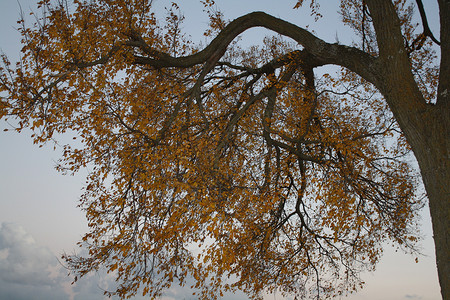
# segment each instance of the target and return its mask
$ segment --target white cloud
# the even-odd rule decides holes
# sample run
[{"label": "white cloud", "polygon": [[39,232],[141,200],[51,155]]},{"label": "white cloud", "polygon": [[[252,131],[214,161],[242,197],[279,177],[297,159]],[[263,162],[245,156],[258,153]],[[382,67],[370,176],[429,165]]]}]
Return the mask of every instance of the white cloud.
[{"label": "white cloud", "polygon": [[[31,235],[19,224],[3,222],[0,226],[0,299],[17,300],[41,299],[50,300],[95,300],[108,299],[103,294],[104,290],[113,287],[115,282],[113,276],[100,272],[88,275],[78,280],[76,284],[70,285],[72,278],[67,276],[67,271],[59,262],[56,255],[51,252],[48,248],[38,245]],[[187,288],[175,287],[166,292],[166,299],[192,299],[192,292]],[[146,299],[140,295],[132,299]]]},{"label": "white cloud", "polygon": [[69,299],[69,295],[64,290],[63,283],[68,280],[63,271],[56,258],[47,247],[39,246],[29,234],[20,226],[13,223],[2,223],[0,229],[0,298],[13,300],[24,299]]}]

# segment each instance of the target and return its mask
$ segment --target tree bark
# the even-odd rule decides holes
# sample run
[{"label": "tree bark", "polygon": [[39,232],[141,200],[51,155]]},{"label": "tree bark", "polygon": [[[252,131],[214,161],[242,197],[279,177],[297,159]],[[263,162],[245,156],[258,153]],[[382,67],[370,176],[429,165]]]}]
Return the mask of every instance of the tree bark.
[{"label": "tree bark", "polygon": [[429,134],[425,145],[415,145],[416,150],[415,154],[420,166],[422,178],[427,192],[433,229],[433,234],[435,245],[436,261],[442,296],[444,300],[450,299],[450,240],[448,232],[450,225],[450,195],[449,191],[450,183],[450,169],[448,149],[448,143],[450,123],[450,119],[448,107],[442,113],[438,111],[431,115],[429,121],[425,123],[428,128]]}]

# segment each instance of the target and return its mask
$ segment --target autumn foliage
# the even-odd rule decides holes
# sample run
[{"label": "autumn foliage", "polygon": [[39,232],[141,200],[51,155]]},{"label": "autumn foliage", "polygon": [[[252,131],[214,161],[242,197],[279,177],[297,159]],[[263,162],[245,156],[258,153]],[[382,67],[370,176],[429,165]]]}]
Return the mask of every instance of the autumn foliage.
[{"label": "autumn foliage", "polygon": [[[306,46],[288,41],[279,36],[267,36],[261,45],[243,49],[233,41],[237,35],[261,20],[277,21],[263,13],[254,13],[231,22],[224,20],[211,1],[203,1],[210,18],[209,46],[201,47],[191,42],[181,31],[182,15],[175,3],[169,8],[165,19],[159,19],[152,9],[152,1],[103,0],[62,2],[39,1],[44,13],[34,27],[20,26],[24,46],[20,63],[12,67],[4,56],[0,89],[8,95],[0,100],[0,116],[15,123],[18,132],[27,127],[33,130],[36,143],[41,144],[60,138],[63,133],[77,137],[77,142],[64,144],[59,170],[68,174],[88,167],[89,173],[79,207],[85,211],[90,229],[79,244],[87,250],[87,256],[65,255],[65,260],[75,278],[103,268],[117,276],[117,290],[105,293],[125,298],[140,293],[156,297],[172,286],[195,278],[193,285],[202,298],[214,298],[227,291],[240,290],[256,298],[267,292],[326,298],[360,289],[360,271],[373,270],[382,253],[382,245],[386,240],[411,251],[417,238],[415,224],[418,209],[423,205],[416,194],[417,176],[410,165],[409,146],[385,101],[373,84],[355,74],[352,66],[328,74],[315,68],[332,64],[332,59],[320,57]],[[412,25],[412,9],[407,2],[398,0],[396,4],[412,67],[424,97],[431,103],[435,97],[438,74],[431,40],[420,36],[420,29]],[[363,1],[342,0],[343,21],[353,28],[361,41],[346,50],[369,61],[375,60],[378,50],[370,17]],[[319,8],[313,0],[313,12],[318,14]]]}]

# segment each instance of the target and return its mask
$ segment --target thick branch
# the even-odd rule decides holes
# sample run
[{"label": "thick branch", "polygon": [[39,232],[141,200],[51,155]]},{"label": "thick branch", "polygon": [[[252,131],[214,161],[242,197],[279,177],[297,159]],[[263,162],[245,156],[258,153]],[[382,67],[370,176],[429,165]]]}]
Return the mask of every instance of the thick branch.
[{"label": "thick branch", "polygon": [[379,75],[383,77],[379,85],[376,85],[385,98],[400,126],[406,135],[411,144],[411,136],[415,135],[413,131],[419,131],[424,122],[421,115],[427,108],[426,103],[414,79],[401,32],[400,23],[397,13],[393,4],[390,0],[365,0],[371,13],[376,34],[379,51],[379,62],[382,66]]},{"label": "thick branch", "polygon": [[189,56],[181,57],[176,58],[151,48],[140,36],[134,33],[128,45],[138,48],[149,57],[139,56],[135,56],[135,63],[140,64],[148,65],[159,68],[168,67],[178,67],[185,68],[200,64],[218,55],[222,55],[233,39],[246,30],[255,27],[263,27],[293,39],[324,64],[333,64],[345,67],[360,75],[365,79],[373,83],[377,82],[377,65],[376,63],[377,59],[362,51],[356,48],[335,44],[330,44],[318,38],[306,30],[293,24],[262,12],[253,12],[236,19],[227,25],[209,45],[201,51]]},{"label": "thick branch", "polygon": [[[450,2],[443,0],[439,0],[440,22],[441,34],[440,32],[441,49],[441,53],[440,76],[439,81],[438,94],[437,105],[440,106],[439,109],[445,108],[448,113],[450,105]],[[449,121],[449,114],[444,117]]]},{"label": "thick branch", "polygon": [[423,34],[426,36],[430,37],[432,41],[439,45],[440,45],[440,43],[434,36],[429,27],[425,11],[422,1],[423,0],[416,0],[416,2],[418,6],[422,22],[423,26]]}]

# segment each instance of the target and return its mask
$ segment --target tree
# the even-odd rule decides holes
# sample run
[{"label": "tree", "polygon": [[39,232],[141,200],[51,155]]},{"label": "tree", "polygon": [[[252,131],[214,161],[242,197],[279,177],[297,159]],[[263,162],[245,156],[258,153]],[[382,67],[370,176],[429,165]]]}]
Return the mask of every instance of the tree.
[{"label": "tree", "polygon": [[[88,165],[91,169],[80,205],[85,210],[90,229],[80,244],[88,250],[88,256],[65,255],[66,262],[77,278],[102,267],[117,275],[118,288],[107,295],[132,296],[143,285],[143,293],[156,297],[176,280],[182,283],[191,275],[204,298],[215,298],[224,291],[239,289],[256,298],[264,291],[278,291],[299,296],[332,297],[360,288],[360,271],[373,269],[382,252],[381,244],[387,240],[414,251],[416,214],[422,203],[415,190],[418,185],[406,158],[410,147],[418,161],[428,196],[435,238],[438,270],[443,298],[449,299],[448,190],[449,182],[448,153],[449,119],[448,89],[449,51],[448,1],[440,0],[441,34],[439,42],[429,30],[421,1],[416,1],[424,28],[417,28],[412,21],[412,3],[402,0],[341,0],[342,20],[354,29],[362,42],[351,46],[326,43],[303,28],[261,12],[254,12],[227,23],[211,1],[203,1],[210,18],[210,28],[205,34],[214,37],[205,48],[194,45],[181,31],[182,16],[173,2],[165,20],[159,20],[152,10],[152,1],[75,1],[72,8],[64,0],[53,5],[47,0],[39,2],[44,12],[34,27],[21,26],[24,43],[22,61],[13,68],[5,56],[1,76],[1,91],[8,95],[1,100],[0,116],[16,118],[18,131],[26,127],[33,129],[35,143],[45,143],[67,132],[75,132],[83,143],[65,145],[59,169],[64,172],[75,172]],[[241,49],[235,40],[238,35],[252,27],[263,27],[280,35],[265,39],[264,46]],[[317,68],[328,65],[343,67],[337,74],[318,75]],[[440,47],[441,60],[438,68],[432,45]],[[316,1],[311,1],[313,13],[318,14]],[[295,44],[284,41],[281,36],[293,39]]]}]

